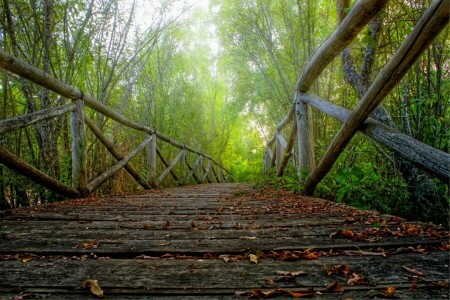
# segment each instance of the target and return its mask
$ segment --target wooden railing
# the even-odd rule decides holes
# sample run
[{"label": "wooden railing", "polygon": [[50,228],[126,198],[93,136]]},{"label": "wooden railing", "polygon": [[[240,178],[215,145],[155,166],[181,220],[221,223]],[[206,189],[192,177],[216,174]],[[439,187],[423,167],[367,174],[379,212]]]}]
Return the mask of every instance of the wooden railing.
[{"label": "wooden railing", "polygon": [[[297,92],[294,97],[292,106],[286,117],[277,125],[275,134],[267,144],[264,160],[265,172],[269,173],[275,165],[277,176],[282,176],[288,162],[294,155],[293,147],[297,139],[298,153],[294,162],[298,175],[306,174],[303,184],[303,193],[309,195],[313,193],[316,186],[330,170],[340,154],[356,132],[360,131],[400,156],[439,178],[448,182],[450,178],[450,155],[416,140],[369,117],[374,110],[401,79],[421,54],[425,50],[448,23],[450,11],[450,0],[435,0],[420,19],[410,34],[394,55],[381,71],[352,112],[307,93],[313,83],[325,68],[357,35],[361,30],[386,4],[388,0],[359,0],[328,40],[320,47],[305,68],[296,85]],[[311,106],[344,123],[316,167],[315,163],[312,128]],[[283,130],[291,124],[287,142],[284,137]]]},{"label": "wooden railing", "polygon": [[[64,184],[37,169],[14,155],[0,146],[0,163],[53,191],[71,198],[89,195],[99,188],[102,184],[123,168],[145,189],[158,187],[169,174],[179,183],[186,183],[193,180],[198,183],[209,182],[222,182],[227,180],[228,172],[224,167],[212,158],[157,131],[128,119],[112,110],[89,95],[52,77],[41,70],[27,64],[0,50],[0,67],[30,81],[55,92],[60,95],[72,100],[70,104],[42,110],[26,115],[0,120],[0,135],[34,124],[40,121],[70,113],[72,141],[72,187]],[[85,106],[127,127],[144,133],[146,137],[138,147],[126,155],[119,152],[113,144],[84,112]],[[115,165],[90,181],[87,177],[86,125],[117,161]],[[134,157],[146,148],[147,149],[146,164],[146,170],[147,178],[143,178],[129,162]],[[179,149],[178,155],[170,162],[165,158],[161,150],[157,145],[157,139]],[[157,168],[157,156],[166,168],[159,175]],[[176,164],[183,165],[184,174],[176,174],[175,169]],[[196,157],[192,166],[187,158],[187,154],[192,154]]]}]

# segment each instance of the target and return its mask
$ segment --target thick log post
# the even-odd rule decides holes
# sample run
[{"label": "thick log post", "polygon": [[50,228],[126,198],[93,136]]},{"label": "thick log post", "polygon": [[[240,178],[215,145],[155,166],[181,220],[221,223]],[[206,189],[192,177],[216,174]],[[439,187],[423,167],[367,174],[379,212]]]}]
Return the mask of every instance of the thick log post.
[{"label": "thick log post", "polygon": [[86,153],[86,133],[84,119],[84,110],[83,112],[84,104],[82,99],[76,99],[72,101],[75,103],[76,107],[75,111],[71,112],[71,122],[72,144],[72,183],[74,188],[78,190],[83,197],[89,195],[88,186],[87,176]]},{"label": "thick log post", "polygon": [[156,153],[157,146],[156,141],[157,139],[156,134],[151,134],[152,139],[148,145],[147,146],[147,180],[149,184],[153,187],[157,186],[156,185],[156,159],[157,151]]},{"label": "thick log post", "polygon": [[279,174],[282,167],[282,162],[285,151],[287,144],[285,140],[280,131],[277,130],[276,135],[276,142],[275,140],[276,150],[275,148],[276,156],[275,161],[277,174]]},{"label": "thick log post", "polygon": [[200,155],[198,159],[199,161],[198,168],[199,172],[198,176],[200,180],[200,183],[204,183],[204,179],[203,181],[204,175],[203,159],[203,155]]},{"label": "thick log post", "polygon": [[315,167],[315,161],[313,141],[313,134],[312,117],[311,110],[310,106],[302,101],[301,98],[300,92],[297,92],[295,100],[296,118],[297,134],[298,152],[299,168],[301,180],[303,181],[305,173],[308,174],[312,173]]},{"label": "thick log post", "polygon": [[271,148],[269,147],[267,147],[264,156],[264,171],[265,175],[267,175],[269,174],[271,169],[273,165],[272,164],[273,153]]}]

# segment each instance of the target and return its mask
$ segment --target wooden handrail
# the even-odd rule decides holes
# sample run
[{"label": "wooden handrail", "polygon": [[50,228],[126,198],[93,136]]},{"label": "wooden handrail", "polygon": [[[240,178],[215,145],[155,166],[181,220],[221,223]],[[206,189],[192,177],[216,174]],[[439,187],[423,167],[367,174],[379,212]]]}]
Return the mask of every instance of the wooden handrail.
[{"label": "wooden handrail", "polygon": [[296,84],[296,89],[301,92],[306,92],[324,69],[346,46],[348,46],[369,21],[384,7],[388,0],[361,0],[356,3],[347,16],[335,31],[319,48],[306,66]]},{"label": "wooden handrail", "polygon": [[304,194],[312,194],[317,184],[326,175],[333,165],[337,158],[356,132],[374,110],[391,90],[403,77],[406,72],[413,64],[422,52],[427,48],[448,22],[450,13],[450,0],[445,0],[441,1],[434,1],[417,23],[413,30],[391,59],[385,66],[365,94],[335,137],[325,153],[316,169],[308,177],[304,186]]},{"label": "wooden handrail", "polygon": [[36,123],[53,117],[57,117],[73,111],[75,110],[75,103],[70,103],[65,105],[52,108],[45,109],[28,114],[10,118],[5,119],[0,121],[0,135],[11,131],[17,130]]},{"label": "wooden handrail", "polygon": [[[16,130],[49,118],[60,116],[69,112],[71,113],[72,148],[72,182],[74,188],[69,187],[57,181],[16,157],[4,149],[0,149],[0,162],[51,190],[72,198],[82,196],[86,196],[93,192],[103,183],[123,168],[145,189],[156,187],[163,181],[166,176],[170,173],[175,180],[179,180],[173,169],[177,163],[184,163],[188,166],[190,175],[186,177],[188,179],[193,176],[195,180],[200,181],[195,172],[197,161],[192,169],[184,157],[188,151],[199,156],[200,162],[203,156],[209,160],[208,170],[205,175],[207,178],[213,169],[212,164],[219,166],[222,172],[230,172],[212,158],[153,129],[130,120],[108,108],[93,97],[45,73],[39,69],[27,64],[0,50],[0,67],[53,91],[64,97],[72,99],[72,103],[58,107],[46,109],[22,116],[5,119],[0,121],[0,134]],[[115,150],[113,143],[108,140],[97,126],[84,113],[84,106],[87,106],[129,128],[146,133],[149,137],[134,150],[125,156]],[[86,143],[85,124],[89,127],[96,137],[119,162],[88,184],[87,178],[86,159]],[[144,181],[137,172],[129,165],[129,161],[148,145],[150,145],[147,157],[147,167],[148,181]],[[156,144],[157,139],[165,142],[181,150],[180,154],[169,164]],[[158,178],[156,178],[156,155],[158,155],[166,168]],[[217,175],[215,180],[220,181]]]},{"label": "wooden handrail", "polygon": [[[24,62],[23,62],[2,50],[0,50],[0,67],[30,81],[55,92],[60,95],[70,99],[82,99],[85,105],[127,127],[149,134],[156,134],[158,138],[180,149],[185,149],[191,152],[205,157],[212,160],[216,165],[221,165],[211,157],[199,151],[184,144],[180,143],[169,137],[153,129],[130,120],[112,110],[102,103],[98,101],[92,96],[55,78],[39,69]],[[229,171],[224,168],[224,170]]]},{"label": "wooden handrail", "polygon": [[[294,134],[294,128],[298,132],[299,163],[297,171],[303,166],[309,175],[304,183],[304,194],[312,194],[316,185],[331,168],[340,153],[356,132],[359,130],[402,157],[445,181],[450,181],[450,154],[431,147],[382,124],[368,117],[384,98],[401,79],[408,70],[449,21],[450,8],[450,0],[435,0],[420,19],[411,33],[389,62],[383,69],[356,107],[352,112],[321,99],[316,96],[305,93],[323,70],[356,36],[360,31],[381,8],[385,5],[387,1],[360,0],[328,40],[319,48],[303,71],[301,76],[297,81],[297,93],[289,112],[277,126],[276,132],[268,143],[264,159],[266,175],[270,166],[277,165],[277,174],[281,176],[293,147],[292,143],[288,143],[286,147],[275,144],[275,150],[270,149],[280,134],[281,130],[289,123],[296,122],[297,128],[291,127],[290,137]],[[307,113],[309,105],[345,123],[330,145],[318,166],[314,168],[314,153],[311,149],[312,129],[305,130],[311,125],[309,118],[293,120],[292,115],[294,111],[299,115]]]}]

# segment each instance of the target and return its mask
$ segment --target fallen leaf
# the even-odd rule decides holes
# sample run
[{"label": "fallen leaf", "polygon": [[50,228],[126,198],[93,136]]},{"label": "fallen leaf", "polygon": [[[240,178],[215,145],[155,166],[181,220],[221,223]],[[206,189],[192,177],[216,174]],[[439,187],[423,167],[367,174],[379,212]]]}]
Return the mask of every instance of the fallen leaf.
[{"label": "fallen leaf", "polygon": [[402,270],[403,269],[412,274],[419,276],[425,276],[425,273],[419,271],[415,269],[407,267],[408,266],[402,266]]},{"label": "fallen leaf", "polygon": [[326,289],[327,289],[332,292],[335,293],[341,293],[345,291],[344,288],[342,288],[338,282],[333,282],[331,283],[327,285],[326,284]]},{"label": "fallen leaf", "polygon": [[192,230],[196,230],[197,228],[197,226],[194,220],[192,220],[191,223],[191,228]]},{"label": "fallen leaf", "polygon": [[249,254],[249,258],[250,262],[257,264],[258,264],[258,256],[257,256],[253,254]]},{"label": "fallen leaf", "polygon": [[302,291],[286,291],[289,295],[295,298],[304,298],[315,297],[315,292],[311,291],[304,292]]},{"label": "fallen leaf", "polygon": [[330,234],[330,238],[349,238],[351,239],[355,237],[355,233],[351,230],[341,229],[334,233]]},{"label": "fallen leaf", "polygon": [[34,257],[24,257],[20,259],[21,262],[26,263],[34,259]]},{"label": "fallen leaf", "polygon": [[352,273],[352,277],[347,281],[347,284],[352,285],[353,285],[357,283],[362,282],[364,279],[365,278],[361,275],[356,273]]},{"label": "fallen leaf", "polygon": [[294,277],[298,276],[305,275],[308,273],[304,271],[291,272],[289,271],[276,271],[276,274],[284,276],[289,276]]},{"label": "fallen leaf", "polygon": [[388,298],[394,298],[394,295],[396,291],[396,287],[392,286],[391,286],[386,289],[381,291],[382,295]]},{"label": "fallen leaf", "polygon": [[83,287],[84,288],[90,287],[90,289],[91,293],[97,297],[101,298],[105,297],[104,296],[103,290],[99,287],[98,280],[95,280],[89,279],[85,281]]},{"label": "fallen leaf", "polygon": [[93,248],[94,248],[94,249],[99,247],[99,242],[96,240],[95,240],[91,242],[82,243],[82,248],[86,249]]},{"label": "fallen leaf", "polygon": [[327,266],[325,267],[327,275],[329,276],[335,274],[343,273],[346,277],[350,274],[350,270],[347,264],[342,264],[344,265],[337,265],[333,267]]},{"label": "fallen leaf", "polygon": [[319,253],[311,252],[308,250],[306,250],[303,254],[299,256],[300,258],[305,259],[311,260],[316,259],[320,257],[320,254]]},{"label": "fallen leaf", "polygon": [[415,290],[417,287],[417,280],[418,279],[414,278],[408,288],[410,290]]},{"label": "fallen leaf", "polygon": [[147,230],[151,229],[155,229],[157,227],[153,224],[145,224],[144,223],[143,228]]}]

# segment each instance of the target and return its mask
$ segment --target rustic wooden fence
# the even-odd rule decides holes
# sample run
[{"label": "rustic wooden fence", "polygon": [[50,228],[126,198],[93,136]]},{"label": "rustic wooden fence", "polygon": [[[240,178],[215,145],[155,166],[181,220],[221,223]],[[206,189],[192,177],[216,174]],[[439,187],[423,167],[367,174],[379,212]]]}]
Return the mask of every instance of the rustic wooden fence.
[{"label": "rustic wooden fence", "polygon": [[[360,131],[405,159],[443,180],[449,182],[450,178],[450,155],[416,140],[369,117],[374,110],[401,79],[421,54],[425,50],[448,23],[450,11],[450,0],[435,0],[426,11],[417,23],[413,30],[382,70],[354,109],[350,111],[326,101],[314,95],[307,93],[313,83],[325,68],[357,35],[362,29],[386,4],[388,0],[359,0],[328,40],[319,48],[303,71],[296,85],[296,91],[291,109],[284,119],[277,125],[275,134],[267,144],[264,160],[265,172],[268,173],[275,166],[277,176],[282,176],[290,159],[295,157],[294,162],[298,175],[307,174],[303,184],[303,193],[309,195],[313,193],[316,186],[331,169],[335,161],[357,131]],[[311,106],[343,123],[339,131],[316,167],[315,163],[313,140]],[[287,135],[287,141],[282,131],[290,125],[290,131]],[[293,150],[296,140],[298,147],[298,151]]]},{"label": "rustic wooden fence", "polygon": [[[145,189],[151,189],[159,186],[169,174],[179,183],[187,183],[193,180],[198,183],[209,182],[222,182],[227,180],[228,172],[225,168],[211,157],[183,144],[178,142],[163,134],[126,118],[110,109],[91,96],[50,76],[39,69],[35,68],[0,50],[0,67],[55,92],[60,95],[72,100],[69,104],[52,108],[40,110],[26,115],[0,120],[0,135],[34,124],[40,121],[70,113],[70,123],[72,138],[72,186],[65,185],[17,157],[4,148],[0,147],[0,163],[25,176],[37,183],[51,190],[68,197],[73,198],[89,195],[99,188],[103,183],[112,177],[123,168]],[[84,112],[85,106],[127,127],[144,133],[146,137],[138,147],[126,155],[119,152],[113,144]],[[96,178],[88,179],[86,141],[86,125],[98,139],[118,162]],[[147,148],[146,163],[146,170],[147,178],[143,178],[130,163],[131,159]],[[168,161],[157,144],[157,139],[179,149],[179,153],[172,160]],[[157,169],[157,156],[165,167],[160,175]],[[183,174],[176,174],[175,169],[177,165],[183,166],[177,170],[184,170]],[[194,155],[195,159],[192,165],[187,158],[189,154]]]}]

